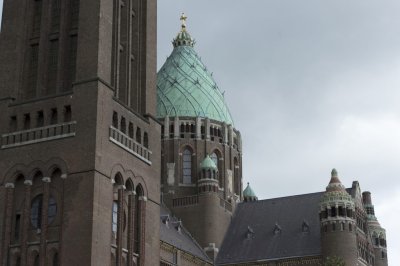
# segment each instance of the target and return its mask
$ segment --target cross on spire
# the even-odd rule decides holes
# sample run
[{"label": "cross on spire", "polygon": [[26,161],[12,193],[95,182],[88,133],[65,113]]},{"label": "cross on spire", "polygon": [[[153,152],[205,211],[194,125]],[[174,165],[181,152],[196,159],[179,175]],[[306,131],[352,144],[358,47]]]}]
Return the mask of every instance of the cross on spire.
[{"label": "cross on spire", "polygon": [[183,12],[180,18],[182,25],[181,23],[182,31],[184,31],[186,30],[186,21],[187,17]]}]

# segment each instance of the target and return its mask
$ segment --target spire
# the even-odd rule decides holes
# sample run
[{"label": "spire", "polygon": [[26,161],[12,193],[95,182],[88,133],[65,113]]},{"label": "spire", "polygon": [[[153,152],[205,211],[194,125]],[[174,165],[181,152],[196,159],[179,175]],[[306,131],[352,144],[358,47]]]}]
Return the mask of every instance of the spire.
[{"label": "spire", "polygon": [[326,191],[329,192],[346,192],[345,189],[345,188],[341,182],[338,176],[338,173],[336,169],[334,167],[331,172],[331,178],[329,183],[327,187],[326,186]]},{"label": "spire", "polygon": [[179,32],[178,33],[176,37],[173,41],[173,45],[174,47],[183,46],[189,46],[193,47],[195,43],[195,42],[187,31],[186,20],[187,20],[187,16],[183,13],[182,13],[180,18],[181,22],[181,31]]}]

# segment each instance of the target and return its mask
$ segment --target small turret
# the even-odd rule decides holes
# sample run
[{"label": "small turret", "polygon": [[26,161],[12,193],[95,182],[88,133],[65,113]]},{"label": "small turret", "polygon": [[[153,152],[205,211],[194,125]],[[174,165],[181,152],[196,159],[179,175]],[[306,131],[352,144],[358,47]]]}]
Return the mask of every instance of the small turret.
[{"label": "small turret", "polygon": [[372,203],[371,193],[367,191],[362,193],[363,203],[365,210],[367,213],[367,221],[368,231],[370,235],[372,241],[374,252],[375,257],[375,261],[374,265],[379,266],[388,266],[387,254],[386,237],[386,232],[384,228],[382,228],[375,215],[374,206]]},{"label": "small turret", "polygon": [[353,200],[344,187],[339,178],[336,169],[333,169],[331,173],[331,178],[326,190],[321,199],[320,204],[320,214],[321,234],[322,254],[324,260],[330,257],[337,257],[343,259],[346,265],[357,265],[357,245],[355,219],[355,205]]},{"label": "small turret", "polygon": [[255,201],[259,200],[258,199],[252,188],[250,187],[249,183],[247,183],[247,187],[244,189],[243,193],[243,197],[245,202]]},{"label": "small turret", "polygon": [[199,191],[200,193],[209,192],[218,192],[218,185],[219,181],[218,176],[218,168],[214,162],[208,154],[205,159],[202,161],[200,165],[201,171],[200,177],[198,181],[198,185]]}]

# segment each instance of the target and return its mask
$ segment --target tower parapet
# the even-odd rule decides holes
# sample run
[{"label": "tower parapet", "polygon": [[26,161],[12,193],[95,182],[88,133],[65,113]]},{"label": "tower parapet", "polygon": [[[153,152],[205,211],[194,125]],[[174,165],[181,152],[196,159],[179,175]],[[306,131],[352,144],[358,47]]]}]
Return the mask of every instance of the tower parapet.
[{"label": "tower parapet", "polygon": [[333,169],[331,173],[331,179],[320,201],[320,215],[322,251],[323,259],[327,259],[329,257],[338,257],[344,260],[347,265],[357,265],[357,242],[356,233],[355,210],[355,204],[351,196],[349,195],[339,179],[336,169]]}]

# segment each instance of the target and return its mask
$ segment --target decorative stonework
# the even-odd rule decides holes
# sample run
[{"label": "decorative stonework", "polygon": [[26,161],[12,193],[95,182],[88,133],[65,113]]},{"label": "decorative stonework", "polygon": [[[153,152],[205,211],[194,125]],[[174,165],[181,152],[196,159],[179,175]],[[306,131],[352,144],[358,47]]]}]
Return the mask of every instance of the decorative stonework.
[{"label": "decorative stonework", "polygon": [[110,126],[109,135],[109,140],[133,155],[150,165],[152,164],[150,158],[152,152],[141,144],[137,142],[136,141],[125,134],[118,129],[112,126]]},{"label": "decorative stonework", "polygon": [[76,123],[74,120],[73,122],[63,123],[42,127],[5,134],[1,135],[1,149],[11,148],[26,145],[48,141],[70,137],[76,136]]}]

